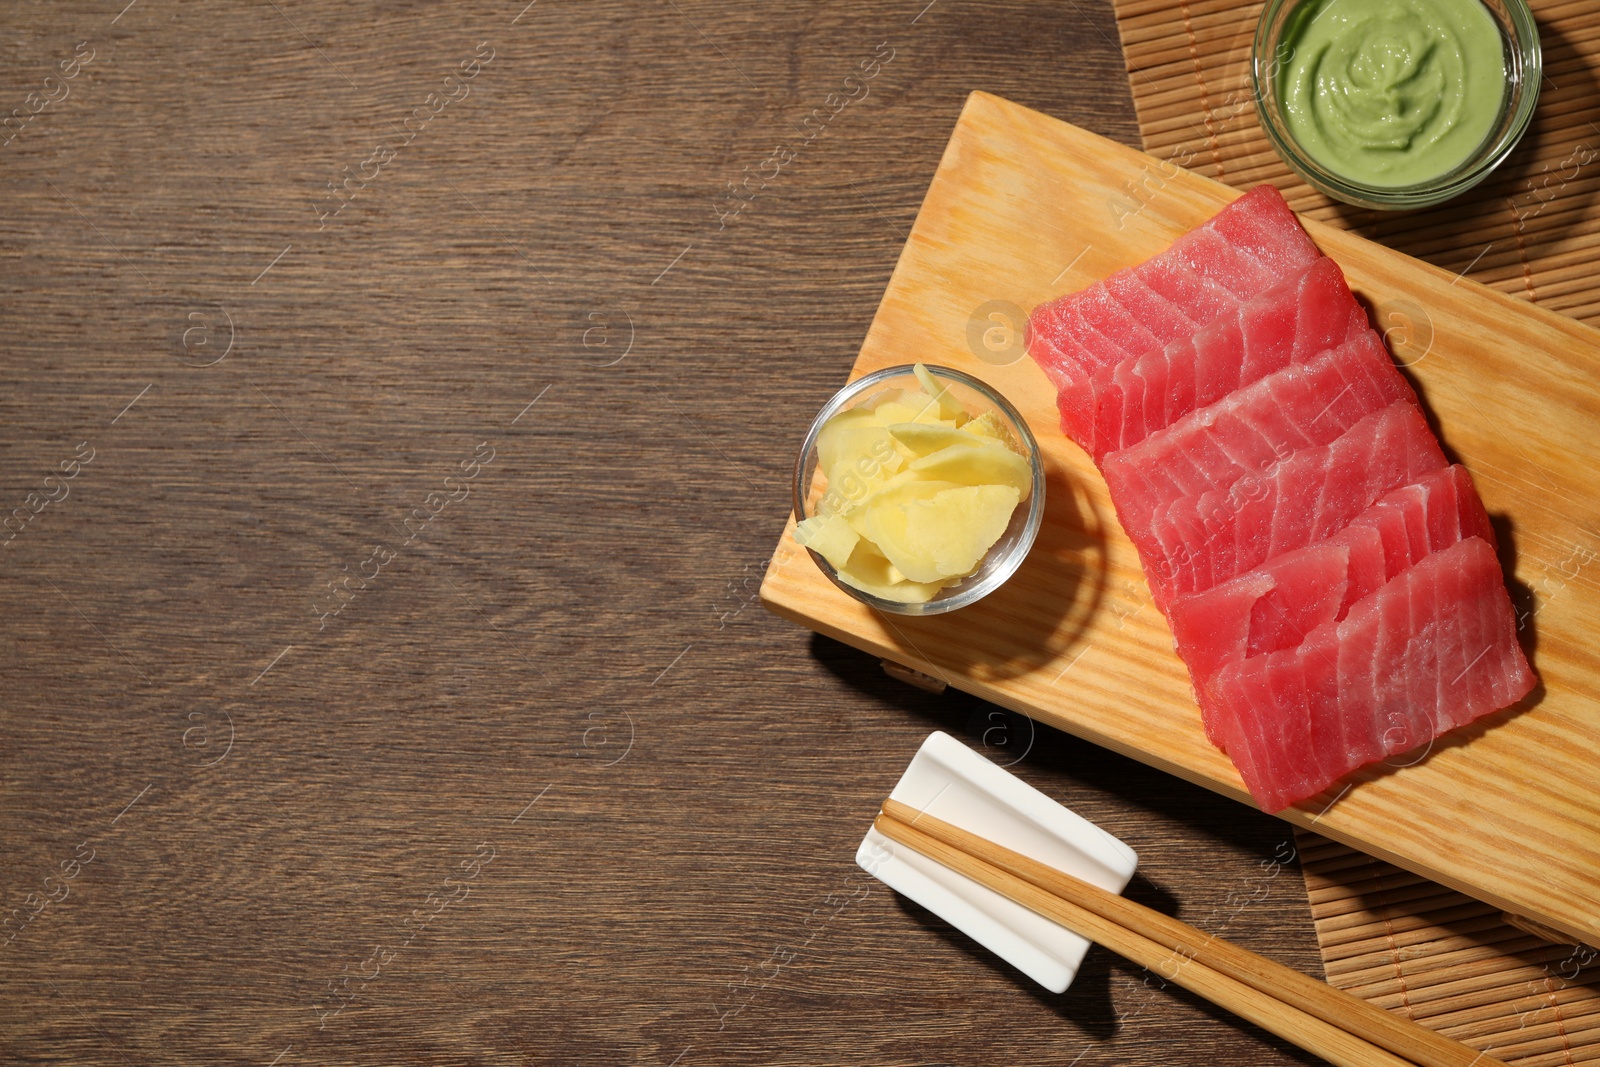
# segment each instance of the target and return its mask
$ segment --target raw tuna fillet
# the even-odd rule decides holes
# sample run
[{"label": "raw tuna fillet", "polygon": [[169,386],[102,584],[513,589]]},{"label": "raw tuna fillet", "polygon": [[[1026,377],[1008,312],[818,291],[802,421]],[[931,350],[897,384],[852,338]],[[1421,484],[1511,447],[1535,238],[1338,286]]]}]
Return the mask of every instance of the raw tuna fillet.
[{"label": "raw tuna fillet", "polygon": [[1399,400],[1415,401],[1415,393],[1394,366],[1379,336],[1363,324],[1356,338],[1307,362],[1290,365],[1191,414],[1133,446],[1106,455],[1100,465],[1125,526],[1145,526],[1155,511],[1181,498],[1228,488],[1242,476],[1258,473],[1299,450],[1334,441],[1362,418]]},{"label": "raw tuna fillet", "polygon": [[1243,195],[1202,226],[1179,238],[1167,251],[1146,262],[1120,272],[1087,289],[1036,308],[1029,323],[1028,351],[1058,388],[1085,379],[1098,368],[1118,363],[1183,337],[1287,277],[1296,276],[1320,256],[1274,186],[1262,185]]},{"label": "raw tuna fillet", "polygon": [[1139,551],[1157,605],[1164,611],[1177,595],[1203,591],[1253,569],[1277,555],[1304,547],[1337,533],[1386,493],[1447,465],[1438,444],[1414,402],[1404,398],[1365,418],[1329,444],[1301,450],[1258,475],[1243,476],[1227,489],[1181,499],[1158,510],[1144,526],[1124,525]]},{"label": "raw tuna fillet", "polygon": [[1090,377],[1060,389],[1058,401],[1063,431],[1100,462],[1112,451],[1128,448],[1183,417],[1292,364],[1303,362],[1371,331],[1365,311],[1355,301],[1340,270],[1331,259],[1322,258],[1245,303],[1240,304],[1194,334],[1094,372]]},{"label": "raw tuna fillet", "polygon": [[1470,537],[1427,557],[1357,603],[1343,621],[1323,623],[1299,647],[1232,663],[1218,672],[1209,685],[1210,702],[1233,713],[1219,723],[1226,749],[1263,810],[1277,811],[1317,793],[1356,767],[1422,746],[1447,731],[1516,702],[1537,684],[1515,636],[1515,619],[1495,550],[1482,538]]},{"label": "raw tuna fillet", "polygon": [[1169,605],[1168,617],[1180,655],[1190,670],[1210,739],[1221,745],[1217,710],[1204,698],[1209,680],[1228,663],[1297,647],[1317,626],[1344,619],[1354,604],[1423,559],[1466,538],[1476,537],[1493,546],[1496,538],[1467,470],[1458,465],[1428,473],[1416,482],[1389,493],[1331,538],[1270,560],[1261,567],[1200,593],[1180,596]]}]

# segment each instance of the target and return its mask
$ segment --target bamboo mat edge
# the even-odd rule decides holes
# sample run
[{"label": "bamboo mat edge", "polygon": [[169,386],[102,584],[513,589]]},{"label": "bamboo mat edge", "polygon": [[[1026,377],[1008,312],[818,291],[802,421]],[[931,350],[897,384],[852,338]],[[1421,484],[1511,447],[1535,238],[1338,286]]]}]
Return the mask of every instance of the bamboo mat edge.
[{"label": "bamboo mat edge", "polygon": [[1242,189],[1265,181],[1277,185],[1297,211],[1370,238],[1501,291],[1593,325],[1600,325],[1600,17],[1590,8],[1559,0],[1532,3],[1542,29],[1545,74],[1533,123],[1512,156],[1482,184],[1446,205],[1418,212],[1380,212],[1340,205],[1303,184],[1274,153],[1256,117],[1249,73],[1254,30],[1262,4],[1230,5],[1221,0],[1113,0],[1144,150]]},{"label": "bamboo mat edge", "polygon": [[1327,980],[1336,987],[1459,1040],[1516,1067],[1600,1065],[1600,949],[1551,941],[1512,924],[1501,910],[1316,834],[1296,829],[1296,844]]}]

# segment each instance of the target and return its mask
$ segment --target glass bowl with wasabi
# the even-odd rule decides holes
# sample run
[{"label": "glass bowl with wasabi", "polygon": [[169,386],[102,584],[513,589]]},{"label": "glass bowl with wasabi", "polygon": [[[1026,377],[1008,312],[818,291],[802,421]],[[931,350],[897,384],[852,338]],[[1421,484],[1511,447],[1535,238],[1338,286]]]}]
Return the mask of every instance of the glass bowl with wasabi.
[{"label": "glass bowl with wasabi", "polygon": [[1542,60],[1537,25],[1523,0],[1268,0],[1254,42],[1252,78],[1259,119],[1276,151],[1297,174],[1319,191],[1345,202],[1374,209],[1414,209],[1441,203],[1478,184],[1508,156],[1528,126],[1539,93]]},{"label": "glass bowl with wasabi", "polygon": [[1023,418],[1005,398],[981,380],[951,368],[918,364],[888,367],[859,378],[840,391],[822,409],[810,426],[796,464],[793,489],[796,539],[837,586],[872,608],[894,614],[929,615],[965,607],[996,589],[1016,571],[1035,541],[1043,513],[1045,482],[1037,442]]}]

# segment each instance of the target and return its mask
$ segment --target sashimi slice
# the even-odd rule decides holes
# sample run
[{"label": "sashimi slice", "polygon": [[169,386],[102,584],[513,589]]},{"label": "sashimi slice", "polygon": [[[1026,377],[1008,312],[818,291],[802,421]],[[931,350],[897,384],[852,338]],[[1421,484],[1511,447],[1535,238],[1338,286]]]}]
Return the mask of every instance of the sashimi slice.
[{"label": "sashimi slice", "polygon": [[1058,399],[1063,431],[1100,462],[1111,452],[1132,447],[1156,432],[1252,383],[1372,332],[1366,314],[1353,298],[1338,265],[1324,257],[1226,314],[1195,333],[1126,361],[1103,367],[1084,380],[1061,389]]},{"label": "sashimi slice", "polygon": [[1109,452],[1136,444],[1151,433],[1255,380],[1349,340],[1367,329],[1366,316],[1353,299],[1335,263],[1322,259],[1302,275],[1294,276],[1188,339],[1099,372],[1087,381],[1063,391],[1059,400],[1064,427],[1100,461]]},{"label": "sashimi slice", "polygon": [[1106,294],[1144,326],[1152,339],[1169,336],[1180,336],[1194,331],[1200,324],[1180,306],[1153,289],[1138,271],[1126,271],[1105,280]]},{"label": "sashimi slice", "polygon": [[1355,604],[1345,619],[1316,627],[1299,647],[1229,664],[1209,684],[1209,700],[1231,712],[1223,721],[1224,743],[1262,810],[1275,812],[1319,792],[1359,766],[1422,746],[1445,732],[1517,702],[1537,683],[1516,638],[1515,618],[1495,551],[1487,541],[1474,535],[1428,556]]},{"label": "sashimi slice", "polygon": [[1164,611],[1177,595],[1202,591],[1251,570],[1275,556],[1304,547],[1335,534],[1385,494],[1447,464],[1437,442],[1415,402],[1400,400],[1366,417],[1331,443],[1299,451],[1260,474],[1242,477],[1227,489],[1184,498],[1156,511],[1148,523],[1124,525],[1138,549],[1157,605]]},{"label": "sashimi slice", "polygon": [[1299,274],[1320,255],[1274,186],[1261,185],[1240,197],[1203,225],[1179,238],[1166,252],[1081,291],[1039,306],[1030,317],[1027,349],[1058,389],[1084,379],[1102,366],[1113,365],[1186,336],[1288,276]]},{"label": "sashimi slice", "polygon": [[[1269,279],[1279,279],[1298,273],[1319,254],[1277,189],[1269,184],[1251,190],[1232,205],[1236,210],[1223,210],[1211,219],[1211,230],[1234,247],[1247,254],[1258,268],[1266,270]],[[1207,271],[1207,264],[1196,264],[1196,269],[1203,273]]]},{"label": "sashimi slice", "polygon": [[1137,444],[1106,455],[1101,466],[1123,524],[1144,525],[1158,508],[1181,498],[1228,488],[1241,477],[1259,472],[1299,450],[1332,442],[1361,419],[1399,400],[1415,400],[1415,392],[1395,368],[1377,333],[1363,326],[1356,338],[1307,362],[1293,364],[1250,384],[1154,433]]},{"label": "sashimi slice", "polygon": [[[1391,492],[1354,519],[1348,527],[1324,541],[1271,559],[1260,567],[1203,592],[1176,597],[1166,612],[1180,656],[1189,668],[1197,695],[1203,695],[1211,678],[1229,663],[1296,647],[1318,626],[1344,619],[1354,604],[1426,557],[1473,536],[1493,546],[1496,538],[1467,470],[1457,465],[1428,473],[1415,482]],[[1222,735],[1216,724],[1217,710],[1202,700],[1202,715],[1209,738],[1220,745]]]}]

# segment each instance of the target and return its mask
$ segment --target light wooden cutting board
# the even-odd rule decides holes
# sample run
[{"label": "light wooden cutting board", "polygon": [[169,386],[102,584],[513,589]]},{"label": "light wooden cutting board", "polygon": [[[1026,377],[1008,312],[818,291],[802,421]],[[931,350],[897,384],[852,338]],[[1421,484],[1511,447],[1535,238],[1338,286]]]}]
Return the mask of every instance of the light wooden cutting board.
[{"label": "light wooden cutting board", "polygon": [[[1020,349],[1024,311],[1156,254],[1239,194],[1231,188],[991,95],[974,93],[962,114],[851,374],[918,360],[963,369],[997,386],[1027,417],[1042,445],[1048,478],[1046,518],[1032,555],[1008,585],[971,608],[924,619],[879,616],[833,587],[792,539],[792,517],[761,589],[765,604],[781,616],[1248,803],[1234,766],[1205,740],[1186,675],[1096,469],[1058,430],[1053,388]],[[1600,333],[1339,230],[1308,222],[1317,245],[1340,264],[1422,396],[1449,453],[1469,467],[1497,527],[1527,650],[1543,685],[1526,702],[1436,741],[1431,749],[1372,766],[1286,813],[1286,819],[1600,946],[1600,372]]]}]

